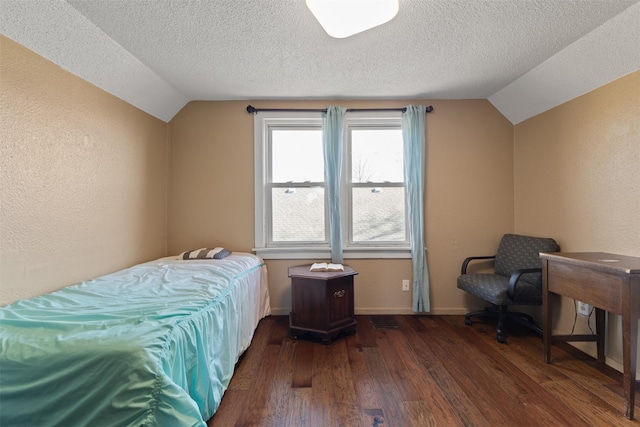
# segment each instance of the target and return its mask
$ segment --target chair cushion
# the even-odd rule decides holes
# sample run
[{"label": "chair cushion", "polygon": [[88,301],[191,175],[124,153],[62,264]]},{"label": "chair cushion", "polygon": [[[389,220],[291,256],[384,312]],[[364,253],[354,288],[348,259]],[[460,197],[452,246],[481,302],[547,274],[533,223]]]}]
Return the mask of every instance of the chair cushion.
[{"label": "chair cushion", "polygon": [[466,274],[458,277],[457,282],[457,287],[484,300],[496,305],[542,305],[541,287],[525,282],[520,281],[516,289],[515,300],[510,300],[508,296],[509,278],[507,277],[495,274]]},{"label": "chair cushion", "polygon": [[[508,280],[512,273],[519,269],[537,268],[541,268],[541,262],[539,256],[539,252],[557,252],[559,248],[554,239],[510,234],[505,234],[501,241],[496,255],[494,267],[496,274],[506,276]],[[524,281],[535,285],[540,289],[542,283],[541,274],[534,273],[521,275],[520,282]]]}]

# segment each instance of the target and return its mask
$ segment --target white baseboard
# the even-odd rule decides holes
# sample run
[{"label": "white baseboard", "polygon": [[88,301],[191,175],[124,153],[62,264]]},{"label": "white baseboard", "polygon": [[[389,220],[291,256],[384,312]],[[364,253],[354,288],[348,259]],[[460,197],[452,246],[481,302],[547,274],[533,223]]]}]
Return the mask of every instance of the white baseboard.
[{"label": "white baseboard", "polygon": [[[411,315],[415,314],[438,315],[463,315],[469,312],[470,310],[461,308],[457,308],[435,309],[427,313],[414,313],[412,308],[402,307],[371,308],[362,307],[358,308],[355,308],[355,315]],[[288,307],[289,308],[271,308],[271,315],[289,315],[292,308]]]}]

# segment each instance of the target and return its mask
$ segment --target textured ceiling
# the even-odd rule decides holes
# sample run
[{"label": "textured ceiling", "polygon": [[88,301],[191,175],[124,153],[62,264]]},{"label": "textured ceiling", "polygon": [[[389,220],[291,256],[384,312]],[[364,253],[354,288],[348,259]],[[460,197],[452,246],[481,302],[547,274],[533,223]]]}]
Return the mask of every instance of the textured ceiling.
[{"label": "textured ceiling", "polygon": [[391,22],[345,39],[329,38],[301,0],[0,0],[0,32],[75,74],[159,118],[168,122],[189,100],[284,99],[452,99],[487,98],[514,124],[640,68],[640,2],[636,0],[400,0],[400,12]]}]

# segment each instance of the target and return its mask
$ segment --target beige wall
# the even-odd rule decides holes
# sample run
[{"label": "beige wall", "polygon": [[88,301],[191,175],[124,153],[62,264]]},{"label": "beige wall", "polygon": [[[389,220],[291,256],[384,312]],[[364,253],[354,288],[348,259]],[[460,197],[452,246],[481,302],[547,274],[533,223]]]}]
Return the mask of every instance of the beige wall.
[{"label": "beige wall", "polygon": [[45,293],[73,283],[164,255],[166,250],[168,144],[167,125],[73,75],[12,41],[0,35],[0,304]]},{"label": "beige wall", "polygon": [[[0,304],[48,292],[69,284],[164,255],[206,245],[221,245],[237,251],[250,251],[253,246],[253,117],[245,112],[245,106],[320,108],[332,103],[354,108],[403,106],[409,103],[433,104],[435,111],[427,116],[426,229],[433,313],[463,313],[484,304],[456,289],[455,282],[463,257],[493,253],[502,233],[509,232],[555,237],[564,251],[601,251],[640,256],[640,119],[640,71],[630,75],[526,121],[514,127],[485,100],[437,101],[191,102],[167,125],[80,79],[0,35],[0,150]],[[356,280],[356,310],[361,313],[410,313],[410,293],[400,292],[401,280],[411,278],[410,260],[349,260],[360,273]],[[273,312],[286,314],[290,307],[288,266],[305,262],[301,260],[268,260]],[[610,316],[609,362],[614,366],[620,361],[620,318]],[[573,303],[565,298],[553,329],[568,332],[573,324]],[[576,328],[579,333],[589,330],[581,318]],[[588,343],[584,349],[596,353]]]},{"label": "beige wall", "polygon": [[[170,123],[171,157],[171,175],[169,213],[169,254],[208,245],[224,246],[237,251],[250,251],[254,246],[253,116],[245,112],[247,104],[265,108],[323,108],[330,104],[356,108],[400,107],[412,103],[433,105],[435,111],[427,116],[426,240],[431,283],[431,304],[433,313],[463,313],[482,304],[457,289],[455,282],[462,261],[466,256],[493,253],[502,234],[513,231],[513,127],[487,100],[443,101],[339,101],[309,102],[241,101],[235,102],[190,102]],[[411,278],[411,260],[346,260],[361,273],[356,278],[356,313],[411,313],[411,294],[401,291],[401,280]],[[288,266],[302,264],[305,260],[269,260],[268,264],[273,313],[288,314],[290,307]]]},{"label": "beige wall", "polygon": [[[563,251],[599,251],[640,257],[640,70],[515,126],[515,232],[549,235],[557,239]],[[609,316],[608,354],[611,364],[621,363],[621,328],[618,316]],[[568,334],[573,324],[574,313],[573,300],[562,298],[561,315],[556,312],[554,329]],[[589,333],[585,319],[579,317],[575,333]],[[589,344],[580,347],[595,355],[595,346]]]}]

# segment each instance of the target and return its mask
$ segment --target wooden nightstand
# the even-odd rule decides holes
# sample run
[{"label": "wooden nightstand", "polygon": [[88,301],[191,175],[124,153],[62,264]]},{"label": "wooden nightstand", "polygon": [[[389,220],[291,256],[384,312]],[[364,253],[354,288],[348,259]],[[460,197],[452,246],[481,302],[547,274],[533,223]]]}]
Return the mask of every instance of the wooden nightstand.
[{"label": "wooden nightstand", "polygon": [[359,273],[349,266],[344,265],[344,271],[338,272],[309,272],[310,265],[289,267],[288,275],[291,279],[292,310],[290,314],[290,331],[293,338],[306,333],[321,339],[323,344],[329,344],[332,338],[342,332],[355,333],[356,322],[354,314],[354,304],[353,277]]}]

